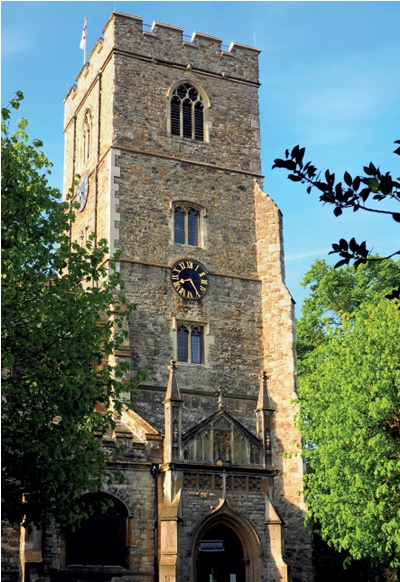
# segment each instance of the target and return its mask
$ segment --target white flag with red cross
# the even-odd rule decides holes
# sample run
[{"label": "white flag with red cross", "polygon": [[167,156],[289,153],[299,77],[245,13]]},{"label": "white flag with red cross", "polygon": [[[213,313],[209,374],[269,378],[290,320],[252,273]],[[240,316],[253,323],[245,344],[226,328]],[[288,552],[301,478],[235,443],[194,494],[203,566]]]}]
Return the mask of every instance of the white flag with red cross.
[{"label": "white flag with red cross", "polygon": [[87,31],[87,19],[85,16],[84,23],[80,44],[81,45],[79,45],[81,49],[86,51],[86,47]]}]

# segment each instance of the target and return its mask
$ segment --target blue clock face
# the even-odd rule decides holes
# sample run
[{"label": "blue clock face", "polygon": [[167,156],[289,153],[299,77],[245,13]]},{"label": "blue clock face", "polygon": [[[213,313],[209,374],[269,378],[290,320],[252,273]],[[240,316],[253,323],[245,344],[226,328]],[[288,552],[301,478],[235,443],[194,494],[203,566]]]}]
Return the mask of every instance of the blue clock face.
[{"label": "blue clock face", "polygon": [[85,207],[87,201],[88,191],[88,178],[86,174],[84,174],[81,179],[81,180],[77,189],[76,197],[76,201],[78,202],[80,206],[79,211],[82,212]]},{"label": "blue clock face", "polygon": [[171,267],[171,283],[176,293],[184,299],[188,301],[196,301],[202,299],[207,292],[209,287],[209,274],[206,268],[199,262],[194,259],[186,258],[178,261]]}]

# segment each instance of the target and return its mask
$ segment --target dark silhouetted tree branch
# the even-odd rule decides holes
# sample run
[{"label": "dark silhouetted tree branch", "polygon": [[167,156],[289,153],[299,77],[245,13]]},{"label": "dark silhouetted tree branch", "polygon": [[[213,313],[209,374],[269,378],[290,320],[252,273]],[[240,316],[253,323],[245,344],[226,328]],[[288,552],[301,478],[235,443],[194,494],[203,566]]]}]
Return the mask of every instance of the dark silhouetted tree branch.
[{"label": "dark silhouetted tree branch", "polygon": [[[328,170],[323,173],[316,168],[311,161],[304,163],[305,148],[297,145],[290,151],[286,150],[284,159],[275,159],[272,168],[281,168],[287,170],[289,180],[307,185],[306,191],[309,195],[314,188],[320,192],[319,200],[325,204],[330,204],[334,206],[333,212],[336,217],[340,216],[344,210],[351,209],[355,212],[360,211],[386,215],[400,224],[400,212],[398,208],[394,209],[381,208],[377,205],[386,202],[396,205],[400,202],[400,178],[394,179],[389,171],[384,173],[371,162],[368,166],[364,166],[364,175],[358,175],[353,178],[348,171],[344,172],[343,181],[336,181],[336,175]],[[376,257],[372,257],[365,241],[358,243],[353,236],[349,241],[343,238],[337,243],[332,244],[332,250],[329,254],[338,254],[340,259],[334,267],[339,267],[353,263],[354,267],[367,262],[382,259]],[[400,286],[385,297],[390,299],[400,298]],[[382,258],[391,258],[400,254],[400,249],[387,256]],[[400,146],[393,152],[400,156]],[[400,145],[400,139],[393,142]]]}]

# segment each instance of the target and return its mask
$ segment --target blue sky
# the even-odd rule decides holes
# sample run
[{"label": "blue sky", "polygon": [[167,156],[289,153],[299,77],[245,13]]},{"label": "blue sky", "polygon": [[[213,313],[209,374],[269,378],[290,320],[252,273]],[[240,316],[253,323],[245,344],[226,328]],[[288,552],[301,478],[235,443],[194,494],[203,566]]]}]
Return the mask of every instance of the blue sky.
[{"label": "blue sky", "polygon": [[340,175],[347,169],[353,176],[362,171],[362,166],[372,161],[382,169],[400,175],[399,158],[393,154],[395,140],[400,138],[400,2],[214,2],[164,1],[133,2],[115,1],[31,2],[3,1],[1,5],[2,105],[6,105],[16,90],[22,90],[26,97],[20,114],[29,118],[29,136],[44,140],[46,154],[54,164],[51,185],[61,188],[63,161],[63,100],[83,65],[83,53],[79,46],[84,17],[88,17],[88,55],[113,9],[142,17],[146,25],[158,21],[182,27],[188,36],[197,31],[221,37],[225,46],[232,41],[255,46],[262,50],[260,57],[260,104],[263,172],[265,176],[264,189],[280,207],[283,213],[286,260],[286,282],[297,304],[296,314],[300,315],[301,301],[307,293],[300,285],[301,279],[316,258],[336,259],[327,256],[332,242],[355,235],[361,241],[366,239],[375,252],[389,253],[400,248],[399,224],[372,214],[350,213],[334,218],[331,207],[322,206],[315,195],[307,195],[303,187],[288,181],[283,170],[271,170],[273,160],[295,145],[306,146],[306,158],[312,160],[321,170],[328,168]]}]

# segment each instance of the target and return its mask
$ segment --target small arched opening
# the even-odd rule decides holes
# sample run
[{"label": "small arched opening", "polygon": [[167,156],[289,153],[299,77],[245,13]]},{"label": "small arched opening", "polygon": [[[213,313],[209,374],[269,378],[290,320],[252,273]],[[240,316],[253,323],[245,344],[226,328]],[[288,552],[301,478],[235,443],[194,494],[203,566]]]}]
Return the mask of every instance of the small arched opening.
[{"label": "small arched opening", "polygon": [[66,560],[67,566],[126,566],[126,533],[128,513],[126,506],[119,500],[113,496],[102,493],[97,494],[88,494],[84,496],[85,500],[90,508],[90,515],[80,523],[79,527],[74,530],[70,529],[66,532]]}]

